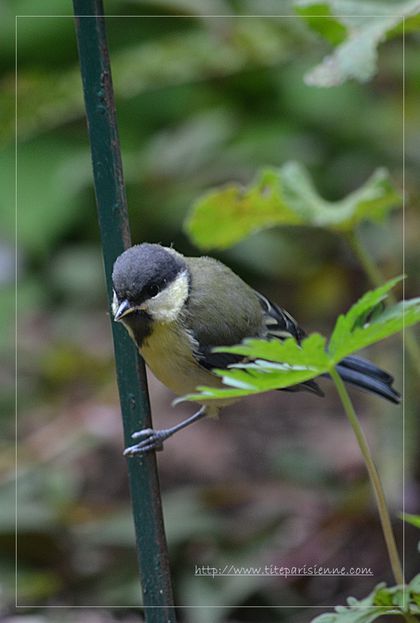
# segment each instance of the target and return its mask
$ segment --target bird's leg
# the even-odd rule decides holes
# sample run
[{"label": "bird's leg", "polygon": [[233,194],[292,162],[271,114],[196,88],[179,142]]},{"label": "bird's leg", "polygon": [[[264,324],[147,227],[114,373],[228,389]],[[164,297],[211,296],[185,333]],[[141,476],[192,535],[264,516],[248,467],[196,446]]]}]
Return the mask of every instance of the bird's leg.
[{"label": "bird's leg", "polygon": [[178,431],[203,418],[206,414],[206,410],[205,406],[202,406],[199,411],[172,427],[167,429],[155,430],[149,428],[133,433],[132,438],[141,440],[140,442],[125,449],[123,454],[126,456],[131,456],[151,450],[159,450],[163,449],[163,441],[171,436]]}]

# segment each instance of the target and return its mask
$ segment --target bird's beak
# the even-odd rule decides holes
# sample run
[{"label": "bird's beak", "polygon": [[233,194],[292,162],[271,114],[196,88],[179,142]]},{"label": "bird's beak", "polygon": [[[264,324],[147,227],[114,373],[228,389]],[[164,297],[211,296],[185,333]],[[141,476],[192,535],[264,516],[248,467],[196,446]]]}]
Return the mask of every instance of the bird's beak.
[{"label": "bird's beak", "polygon": [[118,322],[119,321],[125,316],[128,314],[133,311],[133,309],[130,304],[128,300],[123,300],[121,304],[118,307],[114,315],[114,321]]}]

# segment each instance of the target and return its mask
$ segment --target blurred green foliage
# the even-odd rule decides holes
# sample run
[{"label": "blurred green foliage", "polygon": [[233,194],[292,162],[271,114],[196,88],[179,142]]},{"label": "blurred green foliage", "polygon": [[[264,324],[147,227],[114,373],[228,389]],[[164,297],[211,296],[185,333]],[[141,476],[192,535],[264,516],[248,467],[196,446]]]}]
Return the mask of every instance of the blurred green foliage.
[{"label": "blurred green foliage", "polygon": [[310,225],[341,232],[351,232],[363,221],[383,221],[390,209],[401,203],[401,198],[393,187],[386,171],[378,169],[363,186],[340,201],[327,202],[318,195],[307,172],[299,163],[289,162],[282,166],[279,171],[267,169],[262,171],[255,182],[245,189],[233,184],[214,191],[197,200],[192,213],[186,224],[186,229],[193,241],[202,249],[224,248],[233,244],[259,229],[281,225]]},{"label": "blurred green foliage", "polygon": [[[387,588],[384,584],[379,584],[369,596],[362,600],[358,600],[352,597],[348,598],[348,607],[340,606],[336,608],[336,613],[330,614],[323,614],[313,620],[313,623],[371,623],[380,617],[387,616],[399,616],[400,620],[414,621],[418,620],[416,615],[420,615],[420,604],[419,600],[420,588],[420,574],[412,580],[405,591],[400,587]],[[413,618],[405,618],[404,613],[409,615]]]},{"label": "blurred green foliage", "polygon": [[[111,346],[74,30],[68,0],[3,0],[0,6],[1,130],[0,175],[0,223],[1,419],[5,432],[1,444],[0,539],[4,613],[13,613],[14,591],[13,440],[13,332],[14,130],[14,16],[52,15],[57,17],[18,17],[17,131],[18,389],[18,604],[23,605],[137,605],[139,594]],[[258,169],[278,169],[295,160],[307,169],[318,194],[331,204],[356,191],[379,166],[387,169],[394,188],[402,187],[402,43],[399,35],[380,44],[375,77],[368,84],[350,80],[331,90],[305,85],[304,76],[336,46],[345,45],[348,26],[335,18],[322,36],[285,1],[280,11],[289,18],[263,17],[280,12],[276,0],[224,0],[106,0],[107,24],[133,239],[172,244],[183,253],[198,253],[181,230],[196,198],[224,183],[250,185]],[[277,394],[227,414],[219,423],[205,422],[159,456],[166,507],[166,520],[178,603],[225,607],[185,609],[181,615],[186,622],[251,621],[254,611],[243,606],[259,603],[258,621],[308,621],[315,615],[307,610],[288,611],[275,606],[344,603],[347,594],[363,597],[371,587],[350,577],[334,583],[321,578],[287,581],[254,578],[194,578],[193,565],[292,561],[357,562],[356,555],[382,575],[385,560],[361,467],[338,417],[333,398],[300,397],[291,401]],[[250,282],[289,309],[305,327],[323,330],[367,288],[365,278],[347,250],[332,233],[296,225],[262,231],[218,255]],[[419,92],[418,33],[406,32],[405,180],[407,296],[414,296],[420,285],[420,257],[418,245]],[[372,425],[380,467],[389,466],[385,485],[396,510],[400,510],[401,421],[397,414],[366,400],[370,411],[380,410],[383,417]],[[393,212],[383,225],[362,224],[361,236],[387,275],[401,274],[402,235],[401,212]],[[413,386],[408,377],[406,405],[406,481],[415,493],[420,471],[416,451],[419,432]],[[151,382],[155,418],[166,425],[172,415],[170,395]],[[77,611],[32,610],[20,608],[19,616],[78,621]],[[397,374],[401,367],[399,344],[391,343],[381,351],[381,364]],[[123,608],[97,612],[95,621],[131,620],[139,615]],[[407,575],[412,576],[416,563],[414,544],[407,552]],[[416,495],[412,493],[406,510],[415,512]],[[417,543],[408,526],[407,543]],[[89,621],[89,611],[81,611],[80,621]],[[163,13],[167,18],[133,17]]]},{"label": "blurred green foliage", "polygon": [[420,4],[418,0],[376,0],[362,3],[355,0],[329,0],[325,2],[310,0],[297,0],[295,5],[297,11],[315,31],[336,47],[332,54],[325,57],[321,64],[309,71],[305,77],[307,84],[324,87],[336,86],[352,78],[364,82],[372,78],[377,69],[378,44],[397,36],[401,36],[402,32],[418,31],[420,27],[420,18],[419,14]]},{"label": "blurred green foliage", "polygon": [[420,516],[418,515],[410,514],[406,514],[402,516],[404,520],[405,521],[415,526],[415,527],[420,528]]}]

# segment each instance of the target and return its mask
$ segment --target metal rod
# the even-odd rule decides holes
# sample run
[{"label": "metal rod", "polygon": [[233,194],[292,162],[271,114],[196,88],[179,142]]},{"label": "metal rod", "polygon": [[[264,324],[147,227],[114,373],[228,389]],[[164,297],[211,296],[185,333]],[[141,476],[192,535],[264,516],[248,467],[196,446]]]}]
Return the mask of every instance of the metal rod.
[{"label": "metal rod", "polygon": [[[113,300],[111,277],[114,261],[131,243],[119,141],[102,0],[73,0],[79,54],[93,167],[95,189],[109,303]],[[175,615],[157,469],[155,453],[150,452],[143,456],[128,459],[128,469],[136,536],[137,552],[141,576],[146,619],[148,623],[175,623]],[[125,441],[126,446],[132,443],[131,434],[137,430],[152,427],[148,392],[144,364],[127,333],[119,324],[112,322],[112,329]]]}]

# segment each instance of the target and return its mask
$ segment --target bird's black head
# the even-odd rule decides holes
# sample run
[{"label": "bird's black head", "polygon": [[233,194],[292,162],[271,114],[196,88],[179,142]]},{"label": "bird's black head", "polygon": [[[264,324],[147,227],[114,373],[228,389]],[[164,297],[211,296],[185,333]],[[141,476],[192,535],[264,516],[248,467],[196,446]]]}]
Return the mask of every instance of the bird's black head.
[{"label": "bird's black head", "polygon": [[112,277],[114,292],[113,311],[115,320],[126,319],[135,312],[141,312],[148,315],[153,319],[164,319],[161,314],[170,313],[171,309],[179,305],[178,297],[181,285],[185,282],[188,290],[187,266],[181,254],[156,244],[143,243],[132,247],[127,250],[118,257],[114,265]]}]

